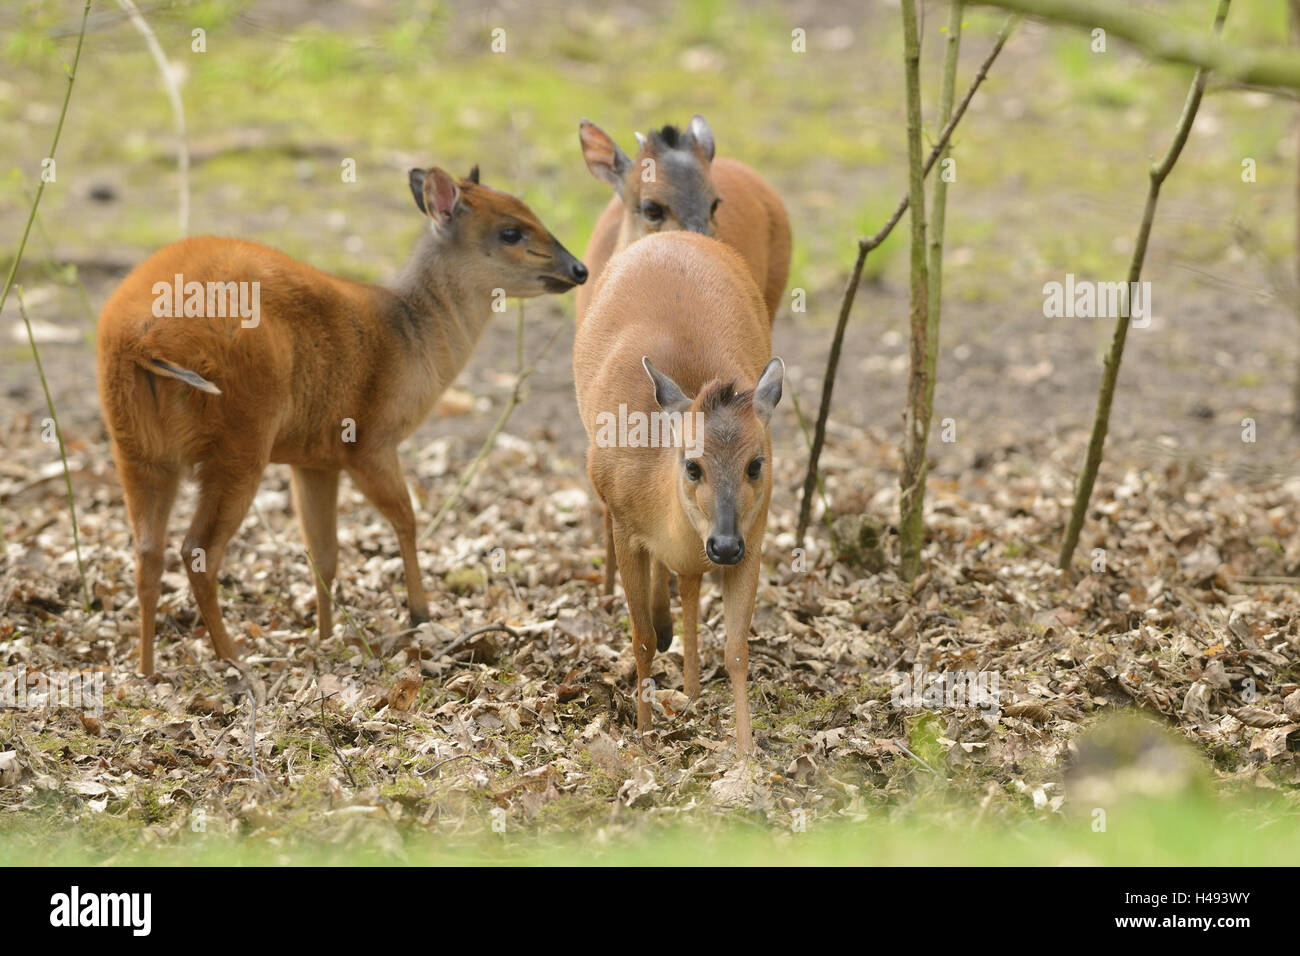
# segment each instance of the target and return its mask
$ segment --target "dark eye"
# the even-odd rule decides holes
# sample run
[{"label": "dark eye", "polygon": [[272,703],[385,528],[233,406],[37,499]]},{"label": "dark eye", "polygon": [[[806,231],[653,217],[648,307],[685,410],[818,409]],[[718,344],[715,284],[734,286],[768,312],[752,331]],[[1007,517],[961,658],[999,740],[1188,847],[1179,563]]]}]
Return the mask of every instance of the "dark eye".
[{"label": "dark eye", "polygon": [[695,482],[700,481],[703,475],[701,466],[695,461],[687,458],[684,462],[685,473],[690,481]]},{"label": "dark eye", "polygon": [[652,201],[648,201],[642,205],[642,213],[645,218],[651,222],[660,222],[664,219],[665,211],[662,206],[657,203]]},{"label": "dark eye", "polygon": [[746,472],[747,476],[750,480],[755,480],[759,478],[762,472],[762,467],[764,460],[762,457],[757,457],[749,462]]},{"label": "dark eye", "polygon": [[716,198],[713,202],[711,206],[711,214],[716,214],[717,211],[722,201],[720,198]]},{"label": "dark eye", "polygon": [[499,235],[501,240],[504,244],[511,245],[517,244],[523,240],[523,234],[520,229],[513,227],[508,227],[501,230]]}]

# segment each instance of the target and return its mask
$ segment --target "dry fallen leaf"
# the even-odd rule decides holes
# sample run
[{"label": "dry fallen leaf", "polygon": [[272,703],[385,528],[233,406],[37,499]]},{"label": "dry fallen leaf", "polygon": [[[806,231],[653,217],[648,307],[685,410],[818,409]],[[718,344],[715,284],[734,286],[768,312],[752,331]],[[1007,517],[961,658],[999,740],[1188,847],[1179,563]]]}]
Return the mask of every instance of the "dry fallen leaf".
[{"label": "dry fallen leaf", "polygon": [[1192,683],[1184,696],[1181,712],[1195,719],[1206,720],[1210,719],[1209,706],[1211,689],[1208,683],[1203,680]]},{"label": "dry fallen leaf", "polygon": [[1249,749],[1251,753],[1260,753],[1265,760],[1276,757],[1286,752],[1288,736],[1300,728],[1300,724],[1289,723],[1263,730],[1253,736]]},{"label": "dry fallen leaf", "polygon": [[417,699],[423,682],[423,676],[418,666],[406,668],[397,675],[394,685],[388,692],[385,699],[388,706],[395,711],[404,712],[408,711]]},{"label": "dry fallen leaf", "polygon": [[465,391],[454,388],[448,388],[440,397],[435,406],[435,414],[441,417],[449,417],[467,414],[474,410],[475,400],[473,395]]},{"label": "dry fallen leaf", "polygon": [[690,702],[686,694],[678,690],[655,690],[654,695],[655,709],[662,711],[665,716],[670,718],[675,717],[685,711]]},{"label": "dry fallen leaf", "polygon": [[749,760],[739,759],[725,773],[710,784],[710,795],[714,803],[721,807],[734,807],[750,803],[756,793],[755,769]]},{"label": "dry fallen leaf", "polygon": [[638,766],[620,788],[618,792],[618,797],[626,806],[631,807],[639,800],[659,789],[659,785],[652,771],[644,766]]},{"label": "dry fallen leaf", "polygon": [[1248,726],[1259,728],[1271,728],[1287,722],[1285,717],[1251,705],[1247,705],[1231,711],[1233,716]]},{"label": "dry fallen leaf", "polygon": [[23,769],[18,761],[16,751],[0,751],[0,788],[13,786],[18,782]]},{"label": "dry fallen leaf", "polygon": [[1051,713],[1047,707],[1034,701],[1007,704],[1001,710],[1006,716],[1026,719],[1039,724],[1048,722],[1051,718]]},{"label": "dry fallen leaf", "polygon": [[1284,699],[1283,703],[1285,715],[1291,720],[1300,721],[1300,689],[1293,692]]}]

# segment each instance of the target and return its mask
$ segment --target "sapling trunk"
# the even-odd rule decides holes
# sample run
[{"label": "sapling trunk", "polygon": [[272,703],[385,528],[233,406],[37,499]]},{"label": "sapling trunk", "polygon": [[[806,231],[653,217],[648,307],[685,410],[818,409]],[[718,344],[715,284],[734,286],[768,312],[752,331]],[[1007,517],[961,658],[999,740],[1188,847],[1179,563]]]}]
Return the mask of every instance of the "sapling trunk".
[{"label": "sapling trunk", "polygon": [[[1296,200],[1296,246],[1295,250],[1297,291],[1293,302],[1297,316],[1297,321],[1300,321],[1300,123],[1297,123],[1297,159]],[[1293,380],[1293,393],[1292,420],[1295,428],[1300,431],[1300,360],[1298,358]],[[1300,50],[1300,0],[1289,0],[1291,38],[1294,45]]]},{"label": "sapling trunk", "polygon": [[[39,353],[20,294],[20,312],[26,329],[58,439],[68,497],[79,574],[87,610],[91,607],[92,600],[82,562],[74,502],[62,433],[58,426],[56,413],[40,361]],[[67,87],[47,159],[53,161],[66,117],[84,40],[91,1],[86,0],[73,60],[67,71]],[[31,203],[25,226],[2,291],[0,291],[0,313],[15,282],[21,260],[36,217],[46,180],[42,177]]]},{"label": "sapling trunk", "polygon": [[[859,238],[856,258],[845,287],[823,377],[822,394],[803,485],[797,534],[797,539],[801,544],[805,539],[810,518],[813,495],[819,484],[818,462],[824,444],[833,388],[846,329],[867,255],[886,240],[909,207],[910,195],[905,194],[887,221],[873,236]],[[961,101],[957,105],[926,160],[925,174],[933,167],[956,127],[1018,21],[1014,16],[1006,21],[990,51],[981,65]]]},{"label": "sapling trunk", "polygon": [[906,97],[911,239],[910,262],[910,367],[907,400],[903,415],[902,466],[900,474],[900,573],[905,580],[912,581],[919,571],[923,530],[922,515],[924,492],[925,455],[929,429],[929,417],[925,404],[928,388],[929,318],[925,207],[920,80],[919,74],[920,44],[915,0],[902,0],[902,9]]},{"label": "sapling trunk", "polygon": [[[1129,301],[1117,319],[1110,348],[1106,357],[1091,436],[1084,464],[1079,476],[1070,520],[1065,533],[1058,561],[1060,570],[1069,570],[1078,542],[1104,449],[1111,408],[1128,331],[1131,291],[1140,278],[1161,187],[1171,172],[1189,136],[1204,91],[1207,75],[1205,68],[1199,68],[1195,74],[1176,128],[1174,139],[1162,160],[1150,169],[1148,191],[1128,273]],[[1213,27],[1215,35],[1220,32],[1231,0],[1220,0]]]},{"label": "sapling trunk", "polygon": [[[913,427],[904,441],[905,461],[915,470],[910,474],[904,469],[900,529],[903,576],[910,582],[919,571],[920,555],[924,542],[923,506],[928,468],[927,449],[936,380],[941,301],[943,245],[948,180],[944,176],[943,162],[949,151],[946,146],[939,159],[941,172],[934,183],[934,197],[928,229],[929,246],[926,267],[926,304],[923,373],[920,377],[921,402],[919,407],[909,405]],[[940,125],[946,125],[952,115],[963,8],[961,0],[951,4],[950,18],[941,85],[939,113]],[[915,434],[919,445],[909,460],[907,453],[908,439]],[[912,335],[915,344],[917,333],[914,325]],[[919,281],[914,266],[913,282]]]},{"label": "sapling trunk", "polygon": [[[928,345],[927,364],[928,386],[926,397],[927,408],[932,409],[937,367],[938,339],[942,294],[942,269],[948,181],[944,164],[951,154],[951,142],[944,147],[939,159],[940,174],[935,180],[929,228],[928,287]],[[939,106],[939,124],[944,127],[952,116],[964,7],[964,0],[955,0],[951,5]]]}]

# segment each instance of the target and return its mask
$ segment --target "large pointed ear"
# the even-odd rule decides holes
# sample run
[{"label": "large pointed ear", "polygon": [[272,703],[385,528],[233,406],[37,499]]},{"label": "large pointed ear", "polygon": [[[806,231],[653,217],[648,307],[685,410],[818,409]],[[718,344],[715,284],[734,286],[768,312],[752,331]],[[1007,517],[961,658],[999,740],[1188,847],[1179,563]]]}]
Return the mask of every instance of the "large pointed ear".
[{"label": "large pointed ear", "polygon": [[[454,179],[444,170],[438,167],[432,167],[424,173],[422,178],[419,205],[439,228],[449,225],[460,201],[461,193]],[[415,188],[415,171],[412,171],[412,188]]]},{"label": "large pointed ear", "polygon": [[672,379],[657,369],[650,361],[648,357],[643,357],[642,363],[653,384],[656,402],[665,412],[684,412],[690,409],[692,402]]},{"label": "large pointed ear", "polygon": [[784,371],[784,362],[778,357],[774,357],[766,365],[755,388],[753,399],[753,405],[756,415],[765,426],[769,423],[772,413],[782,395]]},{"label": "large pointed ear", "polygon": [[584,159],[588,168],[592,175],[612,186],[621,197],[624,177],[631,166],[631,162],[626,155],[603,130],[584,119],[580,124],[579,134]]},{"label": "large pointed ear", "polygon": [[418,168],[414,168],[409,171],[409,182],[410,188],[417,206],[421,212],[427,214],[423,196],[423,186],[426,175],[426,170]]},{"label": "large pointed ear", "polygon": [[476,163],[471,169],[467,177],[467,180],[475,184],[480,184],[480,172],[479,167]]},{"label": "large pointed ear", "polygon": [[703,116],[695,113],[688,126],[688,131],[699,146],[708,161],[712,163],[715,153],[715,144],[713,134],[709,125]]}]

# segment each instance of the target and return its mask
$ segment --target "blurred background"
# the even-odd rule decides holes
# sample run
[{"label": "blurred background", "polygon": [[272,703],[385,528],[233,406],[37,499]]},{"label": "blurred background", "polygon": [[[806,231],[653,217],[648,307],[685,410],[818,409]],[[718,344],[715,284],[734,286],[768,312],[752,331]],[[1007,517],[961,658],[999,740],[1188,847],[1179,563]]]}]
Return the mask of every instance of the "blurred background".
[{"label": "blurred background", "polygon": [[[632,151],[634,131],[705,114],[721,152],[748,161],[779,188],[796,236],[790,287],[807,291],[807,313],[782,312],[775,343],[791,367],[790,383],[814,409],[829,336],[858,236],[876,231],[906,189],[900,23],[896,2],[657,2],[629,4],[214,0],[141,5],[179,80],[192,158],[190,232],[253,237],[329,270],[377,281],[396,273],[421,225],[404,182],[407,167],[438,163],[461,175],[477,162],[487,183],[520,195],[578,256],[610,191],[585,171],[575,131],[587,116]],[[934,449],[937,473],[957,473],[985,451],[1032,432],[1063,441],[1089,423],[1110,321],[1043,318],[1042,286],[1069,273],[1103,282],[1123,279],[1145,192],[1147,164],[1166,149],[1191,70],[1151,63],[1115,39],[1099,54],[1086,32],[1028,22],[1014,34],[956,135],[957,178],[949,200],[944,321],[936,418],[959,417],[961,441]],[[1296,106],[1291,99],[1212,84],[1190,142],[1163,195],[1144,277],[1153,282],[1155,323],[1131,340],[1112,428],[1144,457],[1240,451],[1239,419],[1247,413],[1259,419],[1260,455],[1279,447],[1297,360],[1292,309]],[[179,179],[170,103],[143,40],[114,3],[96,4],[52,184],[20,276],[33,319],[49,343],[58,403],[69,404],[65,426],[96,427],[88,377],[91,319],[114,282],[152,249],[177,238]],[[13,2],[0,11],[0,119],[7,133],[0,165],[0,230],[13,248],[61,102],[81,4]],[[905,391],[906,223],[870,259],[849,332],[834,421],[896,435]],[[1228,18],[1227,41],[1277,46],[1287,42],[1285,3],[1237,3]],[[8,411],[40,410],[12,297],[3,317]],[[559,342],[536,380],[538,423],[570,405],[566,341]],[[931,142],[946,6],[925,3],[923,85]],[[963,90],[1004,19],[997,10],[968,10],[958,85]],[[1143,3],[1172,24],[1207,30],[1213,5],[1194,0]],[[492,347],[482,349],[461,385],[480,397],[498,392]],[[481,434],[492,411],[485,403],[447,426]],[[530,302],[530,320],[572,313],[570,299]],[[581,427],[566,414],[568,447],[581,451]],[[488,335],[514,339],[513,313]],[[341,181],[343,160],[356,160],[356,182]],[[1256,182],[1241,181],[1245,158],[1256,161]],[[192,52],[194,30],[204,30],[205,53]],[[806,53],[792,50],[794,31],[803,31]]]}]

